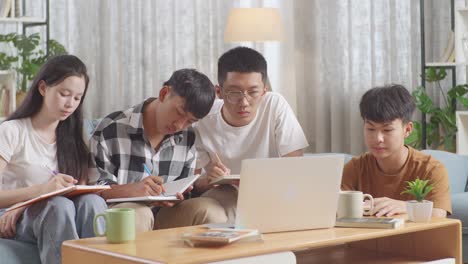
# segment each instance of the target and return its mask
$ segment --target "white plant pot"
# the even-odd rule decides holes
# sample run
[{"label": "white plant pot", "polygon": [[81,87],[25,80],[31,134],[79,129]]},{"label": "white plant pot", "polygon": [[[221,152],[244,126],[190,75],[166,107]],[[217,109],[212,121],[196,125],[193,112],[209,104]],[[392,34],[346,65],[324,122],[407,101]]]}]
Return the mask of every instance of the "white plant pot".
[{"label": "white plant pot", "polygon": [[415,200],[411,200],[406,202],[407,213],[408,215],[408,219],[413,222],[428,222],[431,220],[432,214],[433,202],[431,201],[424,200],[421,202],[419,202]]}]

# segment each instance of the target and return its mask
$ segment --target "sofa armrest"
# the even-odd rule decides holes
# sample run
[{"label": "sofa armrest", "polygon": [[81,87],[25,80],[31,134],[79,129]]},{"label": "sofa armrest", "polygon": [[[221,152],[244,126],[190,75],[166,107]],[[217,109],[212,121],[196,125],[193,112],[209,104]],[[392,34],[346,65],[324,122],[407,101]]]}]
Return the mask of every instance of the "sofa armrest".
[{"label": "sofa armrest", "polygon": [[458,219],[462,221],[463,234],[468,234],[468,192],[465,192],[461,193],[451,194],[452,209],[453,213],[449,218],[453,218]]}]

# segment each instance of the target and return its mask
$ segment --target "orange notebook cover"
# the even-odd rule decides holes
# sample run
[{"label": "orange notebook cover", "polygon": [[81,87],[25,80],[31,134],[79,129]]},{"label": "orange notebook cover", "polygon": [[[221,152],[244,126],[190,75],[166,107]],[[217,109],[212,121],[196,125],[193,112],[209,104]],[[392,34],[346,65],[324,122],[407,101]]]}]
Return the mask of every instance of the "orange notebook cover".
[{"label": "orange notebook cover", "polygon": [[6,211],[10,211],[15,209],[29,205],[57,195],[62,195],[69,198],[84,194],[91,193],[97,193],[105,190],[110,189],[110,186],[104,185],[74,185],[68,187],[51,192],[47,193],[31,199],[14,205],[6,209]]}]

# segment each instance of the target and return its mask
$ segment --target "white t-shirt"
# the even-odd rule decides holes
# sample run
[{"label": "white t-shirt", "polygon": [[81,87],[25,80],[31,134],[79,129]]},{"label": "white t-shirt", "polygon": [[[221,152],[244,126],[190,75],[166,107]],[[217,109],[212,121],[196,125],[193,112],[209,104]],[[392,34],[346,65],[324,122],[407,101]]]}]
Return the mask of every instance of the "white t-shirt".
[{"label": "white t-shirt", "polygon": [[49,144],[42,139],[35,131],[32,125],[30,117],[22,119],[7,121],[0,124],[0,156],[7,162],[7,166],[0,175],[0,189],[2,190],[22,188],[47,182],[53,176],[50,170],[57,170],[56,147],[56,143]]},{"label": "white t-shirt", "polygon": [[272,92],[267,92],[260,103],[255,117],[250,124],[240,127],[234,127],[230,125],[223,119],[221,111],[224,101],[219,99],[215,101],[210,113],[204,118],[197,122],[194,126],[196,133],[196,145],[198,153],[197,168],[203,168],[210,162],[210,155],[218,154],[221,161],[231,170],[231,174],[240,174],[241,163],[242,159],[280,157],[297,150],[308,147],[308,143],[301,127],[288,103],[280,94]]}]

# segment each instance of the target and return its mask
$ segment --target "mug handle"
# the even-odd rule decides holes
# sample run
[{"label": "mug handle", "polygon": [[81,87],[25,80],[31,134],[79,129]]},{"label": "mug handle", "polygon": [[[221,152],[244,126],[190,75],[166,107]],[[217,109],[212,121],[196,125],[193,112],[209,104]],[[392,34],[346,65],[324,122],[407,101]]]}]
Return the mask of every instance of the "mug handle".
[{"label": "mug handle", "polygon": [[363,196],[363,200],[365,201],[367,197],[370,201],[370,208],[366,209],[364,209],[363,215],[367,216],[371,216],[373,213],[374,202],[373,197],[369,194],[364,194]]},{"label": "mug handle", "polygon": [[106,230],[104,230],[104,233],[99,233],[99,231],[97,227],[97,221],[99,217],[103,217],[107,226],[107,214],[103,213],[101,213],[96,215],[95,215],[93,223],[93,227],[95,235],[98,236],[106,236]]}]

